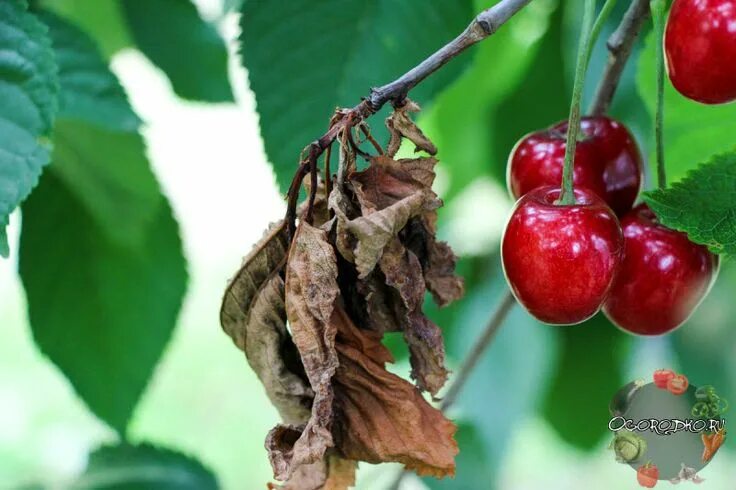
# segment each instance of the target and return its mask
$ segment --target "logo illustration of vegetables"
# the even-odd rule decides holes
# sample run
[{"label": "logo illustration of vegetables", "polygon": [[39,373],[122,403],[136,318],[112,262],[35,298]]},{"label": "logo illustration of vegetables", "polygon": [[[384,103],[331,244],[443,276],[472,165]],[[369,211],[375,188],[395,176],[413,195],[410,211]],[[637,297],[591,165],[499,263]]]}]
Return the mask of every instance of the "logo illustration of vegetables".
[{"label": "logo illustration of vegetables", "polygon": [[705,419],[713,419],[721,416],[728,410],[729,406],[728,401],[717,395],[715,388],[709,385],[699,387],[696,391],[695,396],[697,400],[693,407],[691,412],[694,417]]},{"label": "logo illustration of vegetables", "polygon": [[643,458],[647,450],[647,441],[640,436],[630,431],[623,430],[617,433],[609,448],[615,450],[616,458],[618,462],[627,464],[632,463]]}]

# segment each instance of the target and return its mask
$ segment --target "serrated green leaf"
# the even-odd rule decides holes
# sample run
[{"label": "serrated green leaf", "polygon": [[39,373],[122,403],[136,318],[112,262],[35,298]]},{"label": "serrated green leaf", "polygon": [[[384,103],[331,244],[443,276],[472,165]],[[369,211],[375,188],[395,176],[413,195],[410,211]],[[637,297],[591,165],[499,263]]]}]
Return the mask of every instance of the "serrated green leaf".
[{"label": "serrated green leaf", "polygon": [[659,189],[645,193],[644,198],[663,224],[671,228],[687,233],[691,241],[708,246],[713,253],[732,255],[736,254],[736,150],[713,157],[710,161],[690,171],[685,178],[666,189]]},{"label": "serrated green leaf", "polygon": [[28,6],[26,0],[5,0],[0,3],[0,256],[8,256],[9,250],[5,228],[8,223],[9,215],[29,194],[36,184],[44,166],[48,163],[51,146],[48,139],[57,109],[58,82],[57,69],[46,27],[27,11]]},{"label": "serrated green leaf", "polygon": [[121,0],[121,4],[130,32],[138,47],[151,61],[164,71],[171,82],[174,92],[182,98],[208,102],[231,102],[233,98],[228,76],[228,53],[224,42],[213,25],[206,22],[201,18],[194,4],[189,0]]},{"label": "serrated green leaf", "polygon": [[630,338],[611,324],[603,315],[600,314],[578,326],[557,329],[556,333],[560,339],[561,350],[559,363],[545,400],[542,411],[544,417],[564,441],[579,449],[589,451],[594,449],[608,433],[607,426],[610,417],[608,409],[611,398],[619,388],[625,384],[624,373],[624,361],[630,345]]},{"label": "serrated green leaf", "polygon": [[60,15],[66,20],[82,29],[88,35],[93,38],[106,59],[110,58],[119,51],[132,45],[131,39],[126,26],[118,0],[42,0],[43,7]]},{"label": "serrated green leaf", "polygon": [[190,457],[171,450],[153,446],[149,444],[131,445],[126,443],[115,446],[104,446],[92,453],[86,472],[72,485],[71,490],[215,490],[219,488],[217,481],[213,474],[198,461]]},{"label": "serrated green leaf", "polygon": [[[669,183],[679,180],[698,164],[711,155],[732,150],[736,133],[736,104],[714,105],[703,105],[686,98],[677,92],[666,77],[664,99],[664,135],[667,176]],[[647,39],[645,48],[640,55],[637,76],[638,89],[650,115],[654,114],[656,102],[655,38],[651,34]],[[653,152],[650,161],[654,161]]]},{"label": "serrated green leaf", "polygon": [[[301,150],[323,133],[336,106],[354,106],[368,93],[370,88],[395,79],[457,35],[475,16],[471,0],[409,0],[401,2],[382,0],[367,2],[360,0],[247,0],[242,7],[241,28],[241,51],[244,63],[249,73],[250,87],[255,93],[266,152],[275,169],[278,183],[284,191],[293,176]],[[469,58],[465,54],[426,80],[411,93],[412,98],[421,104],[425,103],[456,77]],[[379,116],[374,118],[373,131],[381,140],[385,134]]]},{"label": "serrated green leaf", "polygon": [[111,130],[133,131],[138,129],[141,121],[131,108],[124,91],[114,74],[111,73],[96,44],[83,31],[54,14],[49,12],[41,12],[39,16],[49,28],[59,69],[59,78],[62,90],[59,99],[59,118],[83,120]]},{"label": "serrated green leaf", "polygon": [[[175,325],[188,279],[176,222],[146,158],[143,140],[135,129],[138,120],[118,83],[84,33],[51,14],[41,14],[48,23],[60,65],[63,107],[54,130],[55,148],[51,164],[37,191],[24,205],[19,269],[28,300],[29,316],[36,343],[62,371],[94,413],[122,434]],[[92,111],[94,104],[100,108],[99,114]]]},{"label": "serrated green leaf", "polygon": [[65,374],[77,392],[94,413],[122,434],[175,325],[184,294],[187,277],[177,224],[164,197],[159,198],[157,213],[146,228],[141,243],[136,246],[121,245],[112,240],[92,216],[88,207],[55,173],[47,172],[36,190],[24,204],[19,269],[27,297],[30,321],[36,344]]}]

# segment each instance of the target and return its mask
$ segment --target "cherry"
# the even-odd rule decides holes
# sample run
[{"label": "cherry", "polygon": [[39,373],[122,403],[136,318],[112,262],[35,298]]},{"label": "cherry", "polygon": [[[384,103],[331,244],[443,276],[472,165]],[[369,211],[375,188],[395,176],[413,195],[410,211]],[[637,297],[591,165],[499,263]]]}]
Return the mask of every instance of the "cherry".
[{"label": "cherry", "polygon": [[[582,139],[576,146],[574,173],[574,185],[587,188],[602,197],[619,216],[630,210],[639,191],[642,179],[642,157],[633,136],[623,124],[604,116],[582,117],[580,132]],[[566,145],[567,121],[563,121],[547,129],[531,133],[521,139],[515,146],[510,155],[507,170],[507,181],[510,192],[517,199],[533,189],[545,185],[560,186]]]},{"label": "cherry", "polygon": [[716,104],[736,100],[736,0],[674,0],[665,29],[664,47],[669,76],[675,88],[685,96],[696,101],[708,104]]},{"label": "cherry", "polygon": [[718,271],[718,258],[705,247],[691,242],[686,234],[667,228],[659,223],[656,216],[645,204],[640,204],[621,220],[625,243],[624,258],[610,294],[603,308],[604,312],[612,322],[625,331],[642,335],[659,335],[672,331],[686,321],[707,293]]},{"label": "cherry", "polygon": [[552,324],[573,324],[582,322],[598,312],[610,289],[623,252],[623,238],[618,220],[604,201],[592,192],[581,188],[575,189],[576,205],[556,205],[560,192],[559,187],[544,186],[527,193],[515,205],[503,235],[501,251],[504,273],[514,296],[537,320]]}]

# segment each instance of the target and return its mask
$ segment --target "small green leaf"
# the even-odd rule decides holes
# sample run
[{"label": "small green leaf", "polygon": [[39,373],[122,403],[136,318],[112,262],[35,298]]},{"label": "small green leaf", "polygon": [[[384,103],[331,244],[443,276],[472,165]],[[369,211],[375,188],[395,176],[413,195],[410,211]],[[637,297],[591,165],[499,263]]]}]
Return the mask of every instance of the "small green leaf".
[{"label": "small green leaf", "polygon": [[28,6],[26,0],[3,0],[0,4],[0,256],[5,257],[10,253],[5,229],[11,212],[26,198],[37,183],[43,167],[48,163],[51,149],[49,138],[57,108],[58,82],[57,69],[46,27],[27,11]]},{"label": "small green leaf", "polygon": [[651,191],[644,194],[644,198],[663,224],[669,227],[687,233],[691,241],[708,246],[714,253],[732,255],[736,254],[736,150],[713,157],[710,161],[690,171],[684,179],[673,184],[668,188]]},{"label": "small green leaf", "polygon": [[87,470],[72,486],[72,490],[216,490],[220,488],[214,475],[197,460],[177,452],[147,444],[133,445],[124,443],[119,445],[101,447],[91,454]]},{"label": "small green leaf", "polygon": [[208,102],[228,102],[233,100],[228,74],[228,55],[224,40],[219,35],[214,26],[204,21],[200,16],[194,4],[189,0],[122,0],[121,4],[132,36],[140,50],[155,64],[165,72],[171,82],[175,93],[183,98]]},{"label": "small green leaf", "polygon": [[164,197],[160,196],[156,214],[144,231],[140,244],[134,246],[117,244],[95,220],[86,204],[53,172],[46,172],[36,190],[24,204],[19,269],[27,297],[30,321],[35,341],[41,350],[59,367],[94,413],[122,434],[155,366],[160,358],[175,325],[184,295],[187,276],[176,222]]},{"label": "small green leaf", "polygon": [[[324,132],[336,106],[355,106],[374,87],[391,81],[407,71],[461,32],[475,15],[471,0],[409,0],[398,2],[391,0],[366,1],[362,0],[247,0],[241,10],[241,53],[249,75],[250,87],[255,93],[266,152],[275,169],[278,182],[282,190],[286,189],[294,173],[301,150]],[[462,56],[427,79],[410,94],[420,104],[426,103],[458,75],[469,58]],[[371,127],[377,137],[382,138],[386,135],[379,116]]]},{"label": "small green leaf", "polygon": [[619,388],[625,384],[624,375],[624,360],[630,344],[630,338],[612,325],[603,315],[599,315],[581,325],[558,329],[556,334],[560,337],[561,347],[561,355],[557,369],[543,405],[542,413],[561,438],[578,449],[591,451],[598,445],[608,432],[607,425],[609,418],[608,407],[611,399]]}]

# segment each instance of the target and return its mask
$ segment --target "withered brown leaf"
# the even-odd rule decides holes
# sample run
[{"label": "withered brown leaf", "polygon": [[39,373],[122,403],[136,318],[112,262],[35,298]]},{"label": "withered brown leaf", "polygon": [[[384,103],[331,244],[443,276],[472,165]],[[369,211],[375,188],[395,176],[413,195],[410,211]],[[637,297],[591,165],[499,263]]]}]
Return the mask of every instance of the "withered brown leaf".
[{"label": "withered brown leaf", "polygon": [[221,310],[221,322],[224,330],[231,336],[238,347],[243,350],[250,365],[261,381],[270,400],[286,423],[302,423],[308,418],[313,394],[307,383],[297,372],[301,370],[301,366],[288,365],[288,361],[297,357],[296,351],[286,328],[286,315],[284,303],[284,284],[279,274],[279,268],[284,262],[286,252],[283,226],[276,224],[256,246],[227,288]]},{"label": "withered brown leaf", "polygon": [[402,138],[406,138],[415,144],[417,151],[422,150],[434,156],[437,152],[437,148],[425,135],[409,116],[409,112],[418,112],[422,109],[415,103],[407,98],[405,104],[401,107],[396,109],[386,120],[386,125],[390,133],[390,139],[387,150],[387,154],[391,157],[395,156],[401,146]]},{"label": "withered brown leaf", "polygon": [[344,490],[355,485],[355,474],[357,463],[354,461],[344,459],[334,454],[330,454],[324,459],[308,465],[303,465],[296,470],[290,480],[281,485],[269,483],[268,486],[269,490]]},{"label": "withered brown leaf", "polygon": [[419,474],[440,477],[454,475],[455,467],[454,458],[459,449],[453,438],[456,428],[441,412],[430,405],[413,385],[385,369],[384,364],[392,359],[391,354],[380,342],[380,334],[359,329],[342,310],[338,308],[336,318],[338,322],[338,337],[336,345],[340,356],[340,364],[335,375],[335,421],[334,430],[339,450],[346,458],[374,463],[394,461],[402,463]]},{"label": "withered brown leaf", "polygon": [[438,326],[429,320],[422,311],[425,288],[425,284],[419,259],[396,238],[389,245],[380,261],[380,267],[386,279],[386,284],[395,288],[401,298],[401,305],[397,306],[404,336],[410,351],[410,359],[412,367],[412,378],[416,380],[419,388],[436,395],[444,385],[449,373],[444,366],[445,352],[442,334]]},{"label": "withered brown leaf", "polygon": [[[296,468],[322,459],[327,449],[333,446],[331,427],[332,417],[333,393],[331,380],[338,364],[335,342],[336,328],[330,321],[338,294],[336,257],[325,232],[302,221],[297,228],[289,253],[286,271],[286,311],[294,342],[299,351],[306,374],[315,395],[310,419],[294,441],[286,440],[289,444],[277,444],[268,447],[276,479],[288,480]],[[282,443],[285,438],[281,437],[277,440]]]}]

